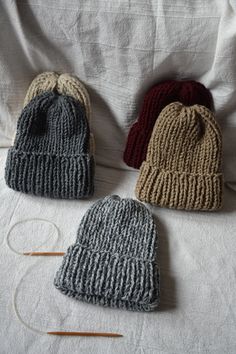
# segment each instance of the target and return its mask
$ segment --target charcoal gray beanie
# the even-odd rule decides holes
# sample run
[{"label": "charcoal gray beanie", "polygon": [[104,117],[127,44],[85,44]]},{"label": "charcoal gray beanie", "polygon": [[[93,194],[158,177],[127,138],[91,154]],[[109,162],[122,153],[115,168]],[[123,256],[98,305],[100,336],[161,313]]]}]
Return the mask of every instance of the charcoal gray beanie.
[{"label": "charcoal gray beanie", "polygon": [[83,108],[80,103],[72,97],[58,94],[53,92],[45,92],[33,98],[23,110],[18,122],[14,146],[9,149],[7,159],[5,173],[5,179],[8,186],[14,190],[52,198],[75,199],[88,197],[93,193],[94,187],[94,161],[89,152],[89,127]]},{"label": "charcoal gray beanie", "polygon": [[132,199],[122,199],[117,196],[108,196],[93,205],[84,216],[79,227],[75,245],[70,246],[56,275],[54,282],[55,286],[63,293],[76,299],[100,305],[136,311],[154,311],[159,303],[159,274],[156,257],[157,243],[157,233],[155,224],[152,216],[148,209],[141,203]]}]

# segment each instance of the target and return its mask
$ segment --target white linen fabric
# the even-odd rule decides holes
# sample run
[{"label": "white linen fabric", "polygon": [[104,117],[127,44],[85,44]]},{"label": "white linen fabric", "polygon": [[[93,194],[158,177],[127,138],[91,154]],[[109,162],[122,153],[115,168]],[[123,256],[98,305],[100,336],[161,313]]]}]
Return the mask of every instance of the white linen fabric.
[{"label": "white linen fabric", "polygon": [[[43,258],[26,257],[15,254],[7,245],[6,237],[8,231],[16,222],[31,218],[43,218],[55,223],[62,230],[58,241],[52,225],[43,222],[28,222],[17,225],[8,237],[11,248],[21,251],[33,250],[45,241],[44,250],[64,250],[75,241],[77,228],[84,213],[98,198],[111,194],[118,194],[122,197],[134,197],[134,190],[138,172],[126,166],[121,160],[129,128],[136,118],[145,93],[152,84],[164,79],[174,78],[178,79],[191,78],[201,82],[211,90],[215,102],[216,116],[223,133],[225,181],[234,183],[236,177],[236,0],[128,0],[107,1],[103,0],[19,0],[0,0],[0,164],[0,276],[1,280],[0,293],[0,352],[5,354],[26,353],[155,353],[236,353],[236,310],[235,306],[236,286],[235,276],[236,262],[236,193],[226,187],[223,210],[217,213],[176,211],[149,206],[155,217],[159,231],[159,260],[161,271],[161,304],[159,312],[147,314],[108,309],[79,302],[60,294],[53,286],[53,277],[61,262],[61,257]],[[7,149],[11,144],[27,88],[34,77],[44,71],[68,72],[78,76],[87,86],[91,98],[93,114],[93,131],[96,143],[96,191],[94,197],[85,201],[52,200],[25,195],[9,189],[4,182],[4,168]],[[21,317],[29,326],[42,330],[54,330],[109,331],[125,334],[122,339],[86,338],[65,338],[42,335],[29,330],[16,317],[13,305],[13,295],[16,288],[15,303]]]}]

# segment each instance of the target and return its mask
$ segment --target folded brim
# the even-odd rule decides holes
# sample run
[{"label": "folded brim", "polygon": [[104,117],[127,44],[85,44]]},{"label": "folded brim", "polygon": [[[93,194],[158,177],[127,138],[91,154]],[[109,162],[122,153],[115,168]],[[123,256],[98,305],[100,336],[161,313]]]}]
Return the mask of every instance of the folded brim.
[{"label": "folded brim", "polygon": [[53,284],[64,294],[79,300],[108,307],[118,308],[136,311],[153,311],[158,307],[159,301],[159,275],[156,263],[133,258],[121,257],[117,255],[113,255],[108,252],[95,252],[85,248],[80,245],[74,245],[69,248],[63,259],[63,263],[57,273]]},{"label": "folded brim", "polygon": [[94,188],[94,159],[88,154],[84,154],[72,156],[61,156],[38,153],[29,153],[18,151],[11,147],[8,152],[5,173],[5,179],[8,186],[14,190],[45,197],[67,199],[77,199],[89,197],[93,194]]},{"label": "folded brim", "polygon": [[148,162],[143,162],[140,172],[135,191],[136,196],[139,200],[164,207],[189,210],[201,210],[212,211],[220,209],[222,206],[223,182],[223,176],[221,173],[217,174],[202,175],[198,174],[179,172],[174,172],[159,170],[150,165]]}]

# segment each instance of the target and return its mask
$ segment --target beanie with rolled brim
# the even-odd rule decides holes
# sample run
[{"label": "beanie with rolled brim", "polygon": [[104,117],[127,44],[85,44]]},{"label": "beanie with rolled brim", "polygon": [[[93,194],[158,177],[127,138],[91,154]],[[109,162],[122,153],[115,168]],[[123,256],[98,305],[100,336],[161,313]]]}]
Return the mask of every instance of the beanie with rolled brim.
[{"label": "beanie with rolled brim", "polygon": [[100,200],[91,207],[82,219],[78,232],[76,243],[70,246],[63,259],[62,264],[55,277],[54,284],[62,293],[78,300],[107,307],[117,308],[135,311],[154,311],[159,305],[159,270],[157,264],[157,231],[151,214],[145,206],[139,202],[128,198],[123,199],[117,196],[109,196]]},{"label": "beanie with rolled brim", "polygon": [[94,162],[93,158],[89,153],[89,128],[88,123],[85,117],[84,110],[80,103],[72,97],[62,95],[52,92],[46,92],[33,98],[23,110],[17,125],[17,131],[14,144],[9,150],[6,163],[5,174],[5,179],[8,186],[17,191],[51,198],[72,199],[86,198],[92,195],[94,190]]},{"label": "beanie with rolled brim", "polygon": [[155,124],[148,148],[146,160],[142,163],[135,191],[136,196],[139,200],[163,207],[190,210],[200,210],[213,211],[222,208],[223,181],[222,166],[222,141],[221,132],[212,112],[203,106],[197,105],[187,107],[177,101],[164,108]]}]

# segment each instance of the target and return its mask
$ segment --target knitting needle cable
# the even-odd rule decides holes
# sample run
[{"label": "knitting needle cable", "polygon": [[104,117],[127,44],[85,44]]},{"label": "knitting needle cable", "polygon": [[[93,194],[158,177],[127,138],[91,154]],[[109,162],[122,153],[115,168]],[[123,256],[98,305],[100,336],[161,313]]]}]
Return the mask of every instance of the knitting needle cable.
[{"label": "knitting needle cable", "polygon": [[[24,275],[20,280],[13,294],[13,308],[16,316],[20,323],[28,329],[38,334],[44,335],[49,334],[47,335],[68,336],[72,336],[95,337],[123,337],[122,335],[117,333],[101,332],[87,332],[65,331],[50,331],[46,332],[36,328],[32,327],[27,323],[23,320],[18,310],[16,300],[19,287]],[[57,233],[57,241],[60,235],[60,231],[56,224],[48,220],[40,218],[32,218],[28,219],[22,220],[12,225],[8,231],[6,238],[6,243],[9,249],[15,254],[22,255],[22,253],[17,251],[11,246],[9,241],[9,237],[12,231],[16,226],[25,222],[34,221],[42,221],[52,225],[56,229]],[[24,252],[23,254],[35,256],[41,256],[39,255],[48,256],[60,256],[64,254],[64,252]],[[35,249],[37,249],[45,245],[48,240],[44,242]]]},{"label": "knitting needle cable", "polygon": [[[49,255],[48,253],[52,253],[50,255],[54,255],[54,253],[59,253],[59,252],[34,252],[35,251],[29,252],[23,252],[23,253],[18,251],[12,247],[9,241],[9,238],[12,231],[17,225],[22,224],[27,222],[36,221],[36,222],[39,221],[47,223],[51,225],[56,229],[57,235],[56,241],[58,241],[58,240],[60,236],[60,231],[56,224],[54,222],[41,218],[28,218],[30,219],[25,219],[17,222],[11,226],[7,233],[6,238],[6,243],[9,249],[16,254],[21,255],[34,255],[34,253],[37,255],[41,255],[40,254],[37,254],[37,253],[41,253],[42,256],[43,255]],[[40,248],[45,245],[48,241],[49,240],[44,240],[46,241],[42,243],[34,249],[36,250]],[[60,252],[60,253],[64,253],[60,255],[62,255],[65,253],[64,252]]]},{"label": "knitting needle cable", "polygon": [[15,289],[15,291],[13,293],[13,308],[16,316],[20,323],[24,326],[31,331],[32,331],[39,334],[44,335],[47,333],[39,329],[35,328],[32,327],[25,322],[21,317],[17,307],[17,303],[16,300],[20,284],[23,279],[24,275],[23,275]]},{"label": "knitting needle cable", "polygon": [[13,308],[16,316],[20,323],[28,329],[38,334],[43,335],[47,335],[66,336],[70,336],[91,337],[105,337],[116,338],[123,337],[123,335],[117,333],[107,332],[96,332],[66,331],[59,330],[55,331],[45,331],[32,327],[22,319],[22,318],[17,307],[17,301],[16,301],[19,288],[20,285],[24,276],[25,275],[23,275],[15,289],[14,293],[13,294]]}]

